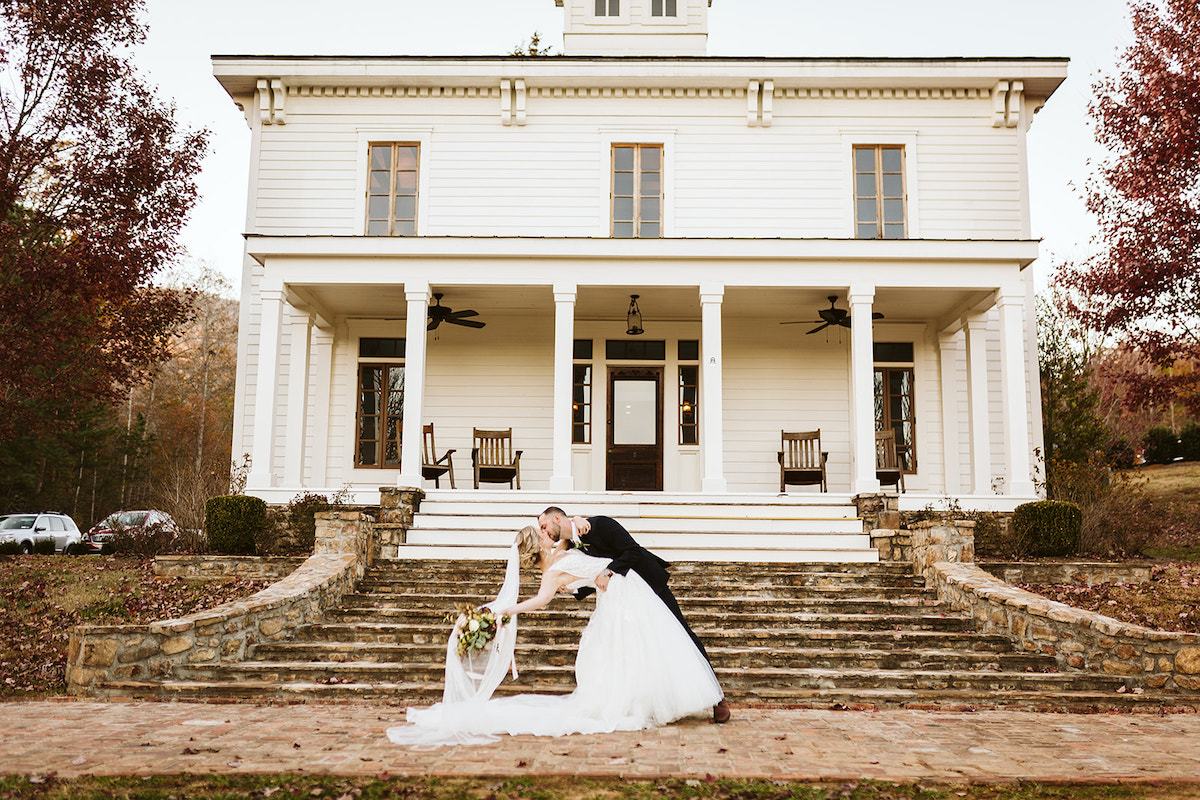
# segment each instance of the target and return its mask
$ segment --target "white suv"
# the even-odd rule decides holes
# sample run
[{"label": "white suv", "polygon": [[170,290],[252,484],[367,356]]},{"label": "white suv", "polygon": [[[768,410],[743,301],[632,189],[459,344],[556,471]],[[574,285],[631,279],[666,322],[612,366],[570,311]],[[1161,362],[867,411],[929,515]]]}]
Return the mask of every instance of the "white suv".
[{"label": "white suv", "polygon": [[53,540],[55,552],[62,554],[80,554],[84,552],[81,534],[75,522],[67,515],[55,512],[44,512],[40,513],[21,513],[11,514],[0,520],[0,542],[19,542],[23,553],[33,553],[35,541]]}]

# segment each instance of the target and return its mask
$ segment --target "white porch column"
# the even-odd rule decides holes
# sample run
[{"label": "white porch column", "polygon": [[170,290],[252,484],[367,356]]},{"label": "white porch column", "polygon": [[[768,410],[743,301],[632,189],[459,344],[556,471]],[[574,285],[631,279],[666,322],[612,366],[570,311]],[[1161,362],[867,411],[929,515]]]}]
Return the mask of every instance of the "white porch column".
[{"label": "white porch column", "polygon": [[880,492],[880,484],[876,476],[874,389],[873,331],[872,308],[875,291],[874,285],[851,285],[848,293],[851,327],[850,397],[851,487],[853,494],[871,494]]},{"label": "white porch column", "polygon": [[331,328],[315,327],[312,331],[312,361],[311,370],[313,377],[314,393],[313,436],[310,457],[310,484],[316,487],[326,487],[328,479],[327,473],[329,441],[330,405],[332,381],[332,356],[334,332]]},{"label": "white porch column", "polygon": [[271,488],[274,484],[273,469],[275,429],[281,330],[284,302],[283,282],[273,281],[269,283],[265,277],[259,291],[261,315],[260,321],[252,447],[253,446],[251,471],[247,478],[247,490]]},{"label": "white porch column", "polygon": [[308,396],[312,318],[308,312],[292,311],[289,327],[290,354],[289,363],[288,396],[285,416],[284,465],[283,485],[289,488],[304,486],[303,476],[307,449]]},{"label": "white porch column", "polygon": [[554,284],[555,315],[555,331],[553,365],[552,456],[552,471],[549,488],[554,493],[574,491],[574,484],[571,467],[572,453],[572,413],[573,393],[574,313],[577,291],[575,284]]},{"label": "white porch column", "polygon": [[942,412],[942,429],[944,488],[947,495],[956,495],[962,492],[964,488],[961,471],[958,444],[958,430],[959,422],[955,375],[957,360],[955,352],[955,342],[958,331],[944,331],[939,334],[938,343],[938,357]]},{"label": "white porch column", "polygon": [[723,469],[724,444],[723,433],[723,402],[722,305],[725,285],[716,283],[706,283],[699,286],[702,318],[701,359],[701,386],[700,401],[702,424],[703,473],[702,482],[702,491],[707,494],[727,492],[727,484]]},{"label": "white porch column", "polygon": [[1006,494],[1020,496],[1033,496],[1035,492],[1032,476],[1032,449],[1030,445],[1028,402],[1026,377],[1027,373],[1023,312],[1025,295],[1019,286],[1001,288],[996,302],[1000,313],[1002,378],[1004,389],[1004,406],[1006,453]]},{"label": "white porch column", "polygon": [[970,439],[972,466],[971,490],[974,495],[991,494],[991,453],[986,336],[987,320],[984,314],[972,314],[965,321],[969,397]]},{"label": "white porch column", "polygon": [[427,351],[427,336],[426,331],[430,293],[430,287],[427,281],[410,281],[405,287],[407,300],[402,440],[401,457],[401,472],[397,479],[397,488],[420,488],[422,484],[421,466]]}]

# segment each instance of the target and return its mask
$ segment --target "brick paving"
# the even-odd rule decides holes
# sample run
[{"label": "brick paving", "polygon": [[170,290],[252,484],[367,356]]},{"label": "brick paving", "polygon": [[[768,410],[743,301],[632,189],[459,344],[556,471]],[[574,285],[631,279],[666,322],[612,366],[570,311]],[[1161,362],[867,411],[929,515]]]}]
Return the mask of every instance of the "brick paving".
[{"label": "brick paving", "polygon": [[721,727],[696,719],[648,731],[557,738],[509,737],[494,745],[415,751],[390,744],[384,730],[404,718],[401,708],[361,702],[280,706],[171,703],[45,701],[0,703],[0,772],[11,774],[55,773],[63,777],[116,774],[313,772],[346,775],[578,775],[649,779],[664,777],[759,777],[802,780],[1075,781],[1102,782],[1163,780],[1200,782],[1200,715],[1103,714],[1079,715],[1000,712],[778,710],[734,707],[734,721]]}]

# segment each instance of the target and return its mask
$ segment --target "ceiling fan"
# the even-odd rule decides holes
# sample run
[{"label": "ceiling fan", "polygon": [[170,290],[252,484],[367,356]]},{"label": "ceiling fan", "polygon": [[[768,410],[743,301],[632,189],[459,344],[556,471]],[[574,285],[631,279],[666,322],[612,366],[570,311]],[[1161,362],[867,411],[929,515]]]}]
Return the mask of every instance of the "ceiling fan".
[{"label": "ceiling fan", "polygon": [[436,304],[428,308],[429,321],[427,325],[427,331],[436,330],[442,322],[474,328],[483,328],[486,323],[465,318],[477,316],[479,312],[468,309],[454,312],[451,308],[440,305],[443,294],[436,292],[433,296]]},{"label": "ceiling fan", "polygon": [[[817,312],[821,320],[811,321],[788,321],[779,323],[784,325],[793,324],[808,324],[817,323],[818,327],[806,332],[809,334],[813,334],[831,326],[841,326],[847,328],[851,328],[851,319],[847,310],[834,307],[839,296],[832,295],[827,298],[830,303],[830,309],[821,309]],[[872,320],[881,320],[885,316],[879,312],[872,312]]]}]

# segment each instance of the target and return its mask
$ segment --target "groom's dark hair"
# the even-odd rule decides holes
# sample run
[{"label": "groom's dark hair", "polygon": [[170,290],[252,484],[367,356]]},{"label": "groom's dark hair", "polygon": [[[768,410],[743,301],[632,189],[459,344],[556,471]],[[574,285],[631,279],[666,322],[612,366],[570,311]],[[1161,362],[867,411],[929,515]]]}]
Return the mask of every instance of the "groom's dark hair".
[{"label": "groom's dark hair", "polygon": [[549,506],[538,516],[549,516],[558,515],[565,518],[567,515],[561,508],[554,506]]}]

